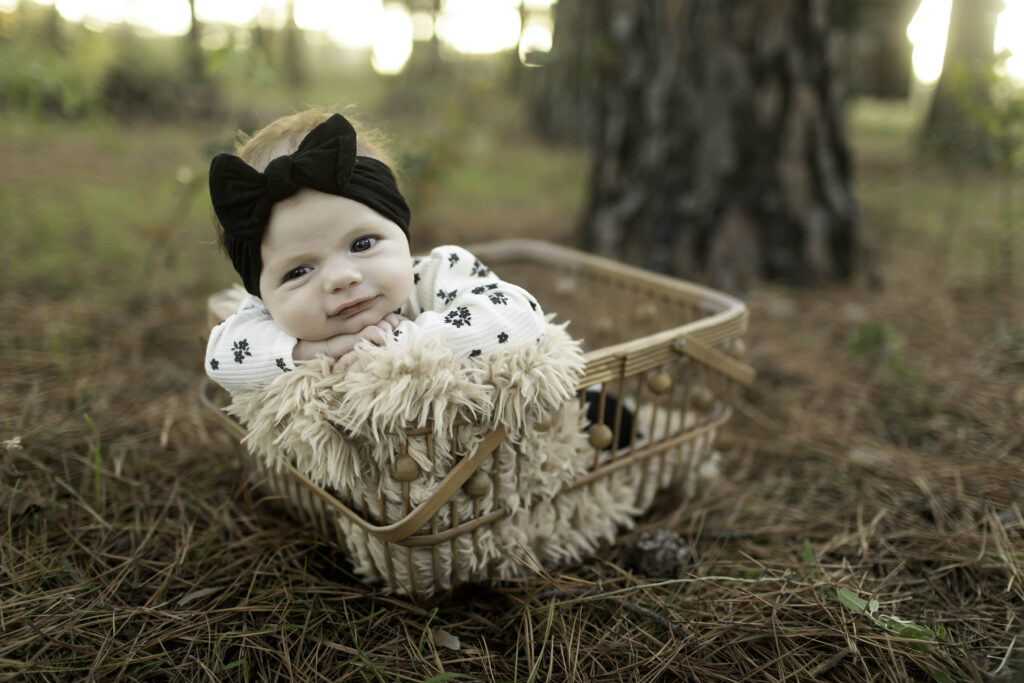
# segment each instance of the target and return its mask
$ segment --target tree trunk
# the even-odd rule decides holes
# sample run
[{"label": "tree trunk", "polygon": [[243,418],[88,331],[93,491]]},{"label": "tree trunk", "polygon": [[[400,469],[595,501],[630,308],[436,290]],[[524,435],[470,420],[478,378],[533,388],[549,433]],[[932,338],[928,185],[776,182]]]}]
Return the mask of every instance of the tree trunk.
[{"label": "tree trunk", "polygon": [[286,83],[289,87],[296,88],[305,84],[307,80],[304,59],[304,38],[302,33],[295,23],[294,12],[294,0],[290,0],[287,4],[287,17],[284,29],[284,51],[283,58]]},{"label": "tree trunk", "polygon": [[595,125],[594,104],[600,95],[594,91],[597,86],[598,50],[595,46],[602,30],[596,23],[597,14],[586,0],[561,0],[554,5],[553,42],[551,51],[538,62],[543,68],[526,70],[522,77],[532,129],[548,142],[559,144],[583,145],[592,135]]},{"label": "tree trunk", "polygon": [[949,161],[986,166],[993,162],[994,156],[992,141],[972,110],[982,110],[991,106],[991,96],[985,74],[992,66],[994,58],[994,36],[998,15],[1003,6],[1002,0],[953,0],[947,44],[942,70],[922,132],[920,140],[922,151]]},{"label": "tree trunk", "polygon": [[662,0],[654,3],[623,0],[560,0],[559,19],[567,12],[578,13],[576,31],[585,48],[580,88],[595,119],[589,203],[584,222],[585,246],[592,251],[661,271],[704,280],[729,291],[741,291],[755,277],[806,283],[850,276],[856,244],[856,205],[850,188],[851,164],[844,131],[841,33],[837,30],[841,0]]},{"label": "tree trunk", "polygon": [[205,59],[201,47],[201,39],[202,27],[196,16],[195,5],[195,0],[189,0],[190,14],[190,27],[185,40],[185,64],[187,81],[198,84],[206,79]]},{"label": "tree trunk", "polygon": [[909,96],[912,79],[912,46],[907,36],[907,29],[920,4],[920,0],[857,0],[851,5],[850,64],[852,68],[848,69],[850,92],[856,95],[862,94],[883,98],[905,99]]}]

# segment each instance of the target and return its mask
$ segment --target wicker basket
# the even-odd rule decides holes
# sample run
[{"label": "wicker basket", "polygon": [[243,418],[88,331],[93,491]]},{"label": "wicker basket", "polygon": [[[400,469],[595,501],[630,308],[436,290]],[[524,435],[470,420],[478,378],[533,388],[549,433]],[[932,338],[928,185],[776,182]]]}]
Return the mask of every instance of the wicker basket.
[{"label": "wicker basket", "polygon": [[[579,398],[595,416],[587,433],[590,450],[579,455],[590,460],[586,473],[562,491],[577,490],[616,476],[634,488],[636,510],[647,510],[658,490],[686,480],[710,456],[716,434],[731,416],[730,400],[736,383],[752,383],[755,372],[742,361],[748,312],[739,300],[714,290],[544,242],[506,241],[478,245],[470,250],[505,280],[525,287],[557,321],[570,320],[569,333],[583,342],[587,370],[577,386]],[[356,529],[385,548],[387,563],[379,577],[391,589],[421,598],[458,584],[459,567],[472,559],[478,535],[501,526],[509,511],[500,505],[500,485],[497,460],[505,433],[500,427],[488,433],[471,454],[454,442],[437,451],[465,454],[443,468],[446,473],[427,500],[414,507],[409,501],[409,480],[418,474],[393,467],[391,473],[404,495],[403,515],[388,520],[382,500],[379,511],[347,504],[289,466],[273,472],[242,448],[253,484],[280,499],[295,518],[316,529],[325,540],[347,551],[349,547],[343,528]],[[225,393],[205,381],[200,396],[231,434],[241,440],[247,431],[221,410]],[[428,452],[435,452],[430,428],[405,430],[403,444],[425,439]],[[207,311],[214,322],[226,314],[215,294]],[[456,496],[473,501],[471,507],[453,502]]]}]

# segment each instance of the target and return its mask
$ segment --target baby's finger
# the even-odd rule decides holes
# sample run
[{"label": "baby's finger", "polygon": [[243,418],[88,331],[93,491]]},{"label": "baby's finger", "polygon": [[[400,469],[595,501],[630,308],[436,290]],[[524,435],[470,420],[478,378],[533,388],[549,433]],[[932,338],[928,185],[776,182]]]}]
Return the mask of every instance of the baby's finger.
[{"label": "baby's finger", "polygon": [[361,339],[368,341],[373,344],[379,346],[385,344],[390,333],[390,331],[386,331],[379,326],[379,324],[369,326],[363,329],[358,335]]},{"label": "baby's finger", "polygon": [[337,360],[334,366],[335,372],[345,371],[357,362],[358,358],[357,354],[346,354]]},{"label": "baby's finger", "polygon": [[391,313],[384,317],[382,322],[387,322],[393,329],[399,327],[402,323],[407,321],[408,319],[398,314],[394,313]]}]

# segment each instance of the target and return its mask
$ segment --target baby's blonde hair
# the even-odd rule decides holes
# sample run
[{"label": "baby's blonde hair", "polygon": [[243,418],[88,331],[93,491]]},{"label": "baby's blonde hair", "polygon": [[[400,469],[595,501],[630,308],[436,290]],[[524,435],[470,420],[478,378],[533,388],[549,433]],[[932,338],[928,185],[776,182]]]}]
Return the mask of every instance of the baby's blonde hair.
[{"label": "baby's blonde hair", "polygon": [[274,157],[293,153],[298,147],[304,137],[314,128],[335,113],[342,113],[355,129],[357,136],[357,154],[379,160],[394,170],[394,164],[386,151],[383,136],[380,132],[362,125],[347,112],[339,112],[324,108],[313,108],[281,117],[264,126],[250,137],[241,139],[237,147],[236,155],[256,170],[263,172]]}]

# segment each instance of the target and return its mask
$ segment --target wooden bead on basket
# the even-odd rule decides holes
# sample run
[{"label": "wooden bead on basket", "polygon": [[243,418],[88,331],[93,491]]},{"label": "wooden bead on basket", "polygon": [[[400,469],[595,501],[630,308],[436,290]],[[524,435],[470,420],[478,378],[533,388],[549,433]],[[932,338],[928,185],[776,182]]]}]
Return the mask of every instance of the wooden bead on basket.
[{"label": "wooden bead on basket", "polygon": [[691,395],[691,403],[694,408],[701,412],[708,412],[714,406],[715,400],[713,393],[707,388],[702,386],[698,386],[693,389]]},{"label": "wooden bead on basket", "polygon": [[673,383],[671,376],[666,372],[662,371],[651,375],[648,380],[648,388],[655,394],[662,394],[668,391],[672,387]]},{"label": "wooden bead on basket", "polygon": [[478,471],[464,484],[463,489],[467,495],[473,498],[478,498],[483,496],[489,492],[491,487],[491,481],[489,476],[485,472]]},{"label": "wooden bead on basket", "polygon": [[407,455],[399,458],[392,466],[392,476],[399,481],[411,481],[417,478],[420,473],[419,467],[412,457]]},{"label": "wooden bead on basket", "polygon": [[745,342],[741,339],[737,339],[732,342],[729,351],[734,358],[739,359],[743,359],[746,354],[746,347]]},{"label": "wooden bead on basket", "polygon": [[596,448],[602,449],[606,448],[611,444],[613,437],[613,433],[610,427],[604,424],[595,424],[590,427],[588,431],[588,438],[591,445]]}]

